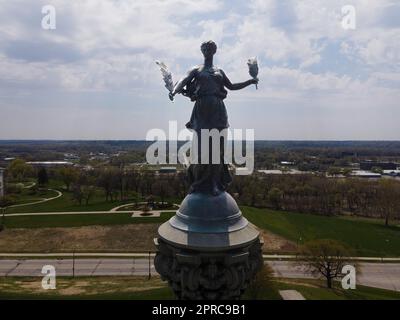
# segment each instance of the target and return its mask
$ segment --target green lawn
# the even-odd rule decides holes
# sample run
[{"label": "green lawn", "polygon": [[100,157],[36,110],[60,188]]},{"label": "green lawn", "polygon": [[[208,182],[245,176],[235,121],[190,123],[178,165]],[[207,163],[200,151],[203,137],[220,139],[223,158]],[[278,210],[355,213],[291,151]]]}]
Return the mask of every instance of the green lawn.
[{"label": "green lawn", "polygon": [[47,190],[47,188],[57,190],[63,193],[63,195],[56,199],[37,204],[8,208],[6,213],[20,213],[43,212],[60,212],[83,211],[108,211],[113,208],[120,205],[134,202],[134,199],[130,199],[123,201],[105,201],[104,192],[101,188],[97,188],[94,195],[90,200],[88,205],[84,204],[80,205],[73,198],[72,192],[68,191],[65,191],[65,186],[61,181],[55,180],[51,180],[46,188],[34,192],[34,189],[24,189],[19,193],[11,195],[16,198],[17,202],[16,204],[20,204],[40,200],[44,198],[49,198],[57,196],[56,191]]},{"label": "green lawn", "polygon": [[[259,227],[272,232],[296,243],[300,244],[309,240],[325,238],[335,239],[343,242],[354,250],[354,255],[363,256],[377,256],[381,257],[400,256],[400,226],[385,227],[382,221],[374,219],[336,217],[330,217],[307,214],[293,213],[247,207],[242,207],[243,214],[253,223]],[[6,217],[5,221],[6,227],[11,228],[69,227],[73,227],[93,225],[112,225],[138,223],[160,223],[168,220],[174,213],[164,213],[159,217],[131,218],[131,214],[121,213],[112,213],[108,214],[93,214],[75,215]],[[7,213],[22,212],[83,211],[92,211],[109,210],[122,202],[105,202],[103,197],[98,196],[92,200],[92,204],[79,206],[72,200],[70,192],[60,198],[41,204],[9,209]]]},{"label": "green lawn", "polygon": [[375,220],[368,221],[365,219],[350,219],[342,217],[328,217],[308,214],[290,213],[265,209],[260,209],[249,207],[242,207],[243,213],[248,220],[259,227],[272,232],[300,244],[309,240],[325,238],[336,239],[346,244],[354,250],[354,254],[360,256],[400,256],[400,226],[395,226],[385,227],[382,222]]},{"label": "green lawn", "polygon": [[62,227],[76,227],[94,225],[116,225],[140,223],[161,223],[166,221],[174,214],[166,212],[160,215],[160,217],[150,217],[132,218],[130,213],[113,213],[99,214],[59,215],[35,216],[18,216],[12,217],[9,216],[5,218],[5,224],[6,228],[29,228]]},{"label": "green lawn", "polygon": [[336,284],[336,288],[332,289],[327,289],[324,285],[325,283],[319,280],[306,280],[286,279],[281,279],[275,282],[278,290],[297,290],[304,296],[306,300],[400,300],[400,292],[358,285],[355,290],[345,290],[341,288],[338,288],[339,284]]},{"label": "green lawn", "polygon": [[[41,278],[23,277],[4,277],[0,279],[0,299],[113,299],[136,300],[174,299],[173,293],[166,283],[161,281],[159,277],[153,277],[149,280],[145,277],[109,277],[57,277],[57,289],[53,290],[45,290],[41,289]],[[358,285],[356,290],[328,289],[323,286],[323,282],[317,280],[275,279],[269,288],[258,294],[257,300],[280,300],[279,290],[297,290],[308,300],[379,300],[400,299],[400,293],[398,292],[362,286]],[[242,298],[246,300],[251,298],[245,294]]]},{"label": "green lawn", "polygon": [[[18,207],[12,208],[7,208],[7,213],[20,213],[43,212],[67,212],[94,211],[107,211],[115,207],[126,203],[133,202],[132,200],[122,201],[105,201],[104,196],[100,194],[96,194],[90,201],[88,205],[79,205],[72,197],[72,193],[62,191],[63,195],[59,198],[42,203]],[[57,194],[55,192],[51,192],[51,196],[55,196]],[[31,198],[37,198],[40,196],[31,196]]]},{"label": "green lawn", "polygon": [[57,277],[56,290],[42,290],[41,283],[42,278],[24,277],[4,277],[0,279],[0,299],[80,299],[135,300],[150,300],[155,299],[160,300],[173,299],[174,295],[169,287],[157,277],[153,277],[149,280],[145,277],[135,276],[137,277],[116,277]]},{"label": "green lawn", "polygon": [[14,194],[13,196],[15,199],[15,205],[39,201],[48,198],[56,197],[58,195],[55,191],[49,190],[41,190],[35,193],[33,193],[28,189],[24,189],[18,194]]}]

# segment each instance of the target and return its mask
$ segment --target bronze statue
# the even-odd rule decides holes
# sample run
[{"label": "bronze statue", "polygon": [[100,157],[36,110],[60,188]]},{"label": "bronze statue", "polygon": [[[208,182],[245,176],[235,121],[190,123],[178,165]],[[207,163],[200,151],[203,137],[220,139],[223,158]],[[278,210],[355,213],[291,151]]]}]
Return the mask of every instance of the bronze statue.
[{"label": "bronze statue", "polygon": [[[223,147],[218,150],[210,148],[210,138],[202,137],[201,129],[214,129],[222,140],[226,140],[225,129],[229,126],[226,109],[223,101],[227,95],[227,90],[239,90],[249,85],[258,83],[257,75],[258,69],[256,59],[248,59],[249,72],[253,79],[240,83],[232,84],[223,71],[213,65],[213,57],[217,48],[214,42],[209,41],[200,45],[205,60],[203,65],[194,68],[174,86],[172,76],[165,64],[158,62],[172,101],[176,94],[181,93],[195,102],[191,118],[186,126],[196,133],[198,145],[197,157],[203,160],[203,156],[209,160],[207,164],[194,161],[189,166],[190,193],[185,197],[175,215],[158,228],[158,235],[155,241],[157,252],[154,262],[155,267],[163,280],[167,280],[178,299],[203,300],[231,300],[240,298],[264,263],[262,255],[262,242],[259,237],[259,233],[243,216],[234,198],[225,190],[231,180],[227,164],[224,163],[224,143],[219,144]],[[201,143],[208,145],[208,155],[202,154]],[[219,164],[210,163],[213,158],[220,159]]]},{"label": "bronze statue", "polygon": [[[179,93],[190,98],[195,103],[190,120],[185,126],[189,129],[195,131],[199,140],[198,144],[199,150],[198,154],[200,159],[201,143],[211,143],[200,139],[202,129],[216,129],[220,131],[229,127],[227,112],[223,100],[227,97],[227,92],[226,88],[230,90],[239,90],[253,84],[257,85],[258,81],[257,76],[258,68],[256,62],[251,66],[251,58],[249,61],[250,72],[253,78],[244,82],[236,83],[232,83],[226,75],[223,70],[218,68],[213,65],[213,57],[217,50],[217,45],[212,41],[207,41],[201,44],[201,48],[204,58],[204,64],[195,67],[190,70],[185,77],[180,80],[172,87],[172,78],[170,72],[168,75],[169,84],[165,85],[170,91],[169,96],[171,100]],[[191,164],[189,168],[190,193],[195,192],[212,193],[210,194],[217,195],[221,192],[225,191],[228,185],[232,180],[228,169],[228,165],[224,163],[222,146],[220,153],[220,164],[212,164],[210,160],[208,164]],[[213,158],[209,147],[209,159]],[[165,75],[163,71],[165,81]],[[223,146],[223,140],[221,144]]]}]

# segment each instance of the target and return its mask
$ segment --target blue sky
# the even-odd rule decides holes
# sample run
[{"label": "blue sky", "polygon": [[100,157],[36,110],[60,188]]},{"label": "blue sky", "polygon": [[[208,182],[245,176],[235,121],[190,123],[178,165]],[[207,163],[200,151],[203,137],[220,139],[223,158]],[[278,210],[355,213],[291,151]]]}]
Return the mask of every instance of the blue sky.
[{"label": "blue sky", "polygon": [[[230,92],[225,102],[232,128],[254,128],[256,139],[325,139],[346,140],[369,139],[400,139],[400,73],[400,2],[390,0],[303,1],[261,0],[248,1],[184,0],[86,0],[78,1],[56,0],[0,0],[0,139],[144,139],[148,130],[155,128],[168,128],[168,121],[176,120],[181,129],[188,120],[193,106],[187,98],[177,97],[173,104],[169,101],[155,60],[162,60],[169,66],[176,80],[194,65],[203,62],[199,47],[202,41],[212,39],[219,45],[214,64],[224,70],[233,83],[249,79],[246,60],[254,55],[258,57],[260,68],[260,81],[258,91],[252,86],[238,92]],[[42,5],[52,4],[56,10],[56,30],[41,29]],[[356,10],[356,30],[344,30],[341,24],[343,5],[353,5]]]}]

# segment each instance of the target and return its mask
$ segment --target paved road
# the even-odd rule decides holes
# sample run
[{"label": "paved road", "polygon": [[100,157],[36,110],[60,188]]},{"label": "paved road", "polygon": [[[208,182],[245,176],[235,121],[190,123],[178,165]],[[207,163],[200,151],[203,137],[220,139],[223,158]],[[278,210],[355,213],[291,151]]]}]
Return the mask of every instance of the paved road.
[{"label": "paved road", "polygon": [[[145,275],[149,274],[149,259],[135,259],[74,259],[75,266],[72,259],[40,259],[18,260],[0,260],[0,276],[44,276],[41,272],[43,265],[52,265],[55,267],[57,276],[73,276],[73,267],[76,276],[96,276],[109,275],[122,276]],[[151,274],[156,274],[153,263],[151,258],[150,268]]]},{"label": "paved road", "polygon": [[[149,275],[149,260],[144,258],[124,258],[112,259],[108,258],[98,259],[75,259],[75,276],[92,276],[111,275],[118,276]],[[73,273],[73,259],[23,259],[25,260],[9,259],[0,260],[0,276],[43,276],[41,273],[42,267],[47,264],[52,265],[56,268],[57,275],[62,276],[71,276]],[[364,285],[393,290],[400,291],[400,263],[359,263],[361,271],[357,276],[357,283]],[[303,268],[296,265],[289,261],[268,261],[267,263],[272,267],[277,277],[292,278],[313,278],[313,276],[304,272]],[[152,275],[156,274],[152,259],[150,260],[150,271]]]}]

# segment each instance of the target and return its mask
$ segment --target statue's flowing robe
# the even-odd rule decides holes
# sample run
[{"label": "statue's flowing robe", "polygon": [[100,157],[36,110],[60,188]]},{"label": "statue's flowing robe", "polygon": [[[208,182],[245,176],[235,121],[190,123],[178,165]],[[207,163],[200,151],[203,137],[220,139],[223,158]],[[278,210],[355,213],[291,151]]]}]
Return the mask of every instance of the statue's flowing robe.
[{"label": "statue's flowing robe", "polygon": [[[223,100],[226,96],[227,92],[224,87],[224,80],[223,75],[219,69],[214,67],[209,69],[200,66],[187,92],[187,94],[195,103],[190,120],[186,125],[187,128],[195,131],[198,138],[198,163],[189,165],[188,175],[190,186],[190,192],[197,192],[210,193],[216,195],[221,192],[225,191],[232,179],[228,169],[228,165],[224,163],[224,139],[226,142],[226,136],[221,138],[220,145],[220,149],[213,152],[219,152],[220,164],[211,164],[212,154],[211,141],[202,141],[201,136],[201,129],[216,129],[221,131],[229,127],[227,112]],[[209,144],[209,164],[201,164],[201,145],[204,143]]]}]

